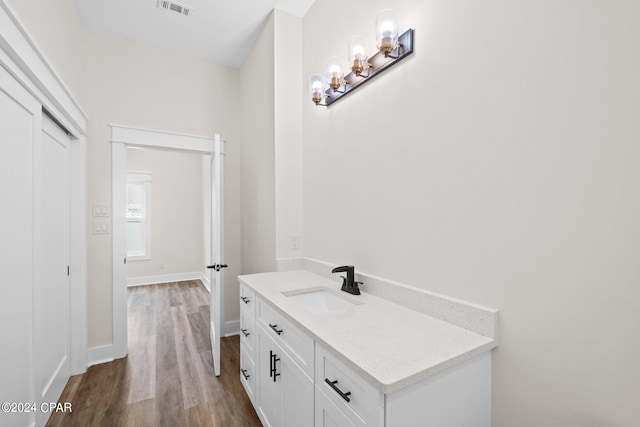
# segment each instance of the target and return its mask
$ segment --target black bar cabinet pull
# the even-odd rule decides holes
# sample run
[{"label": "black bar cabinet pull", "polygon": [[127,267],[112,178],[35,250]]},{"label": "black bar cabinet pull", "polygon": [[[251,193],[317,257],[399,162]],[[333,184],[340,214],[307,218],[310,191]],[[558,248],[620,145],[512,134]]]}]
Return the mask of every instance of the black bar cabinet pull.
[{"label": "black bar cabinet pull", "polygon": [[241,372],[245,379],[246,380],[248,380],[250,377],[250,375],[248,375],[246,370],[245,369],[241,369]]},{"label": "black bar cabinet pull", "polygon": [[329,381],[331,380],[325,378],[325,382],[335,391],[347,402],[351,402],[349,397],[351,394],[351,392],[343,392],[335,385],[339,382],[337,380],[333,381]]},{"label": "black bar cabinet pull", "polygon": [[250,335],[250,334],[247,329],[241,329],[241,331],[245,337],[251,336]]},{"label": "black bar cabinet pull", "polygon": [[281,373],[277,373],[277,369],[276,362],[281,360],[279,359],[275,353],[273,353],[270,351],[272,354],[272,361],[273,359],[272,366],[273,364],[272,373],[273,381],[276,382],[276,377],[281,375],[279,374]]},{"label": "black bar cabinet pull", "polygon": [[283,331],[282,329],[278,330],[277,327],[279,325],[275,324],[269,324],[269,326],[273,331],[279,335],[281,335]]},{"label": "black bar cabinet pull", "polygon": [[273,361],[274,357],[272,350],[270,350],[270,377],[273,377],[274,369],[273,367],[274,363]]},{"label": "black bar cabinet pull", "polygon": [[250,299],[246,297],[243,296],[239,298],[246,304],[248,304],[250,301]]}]

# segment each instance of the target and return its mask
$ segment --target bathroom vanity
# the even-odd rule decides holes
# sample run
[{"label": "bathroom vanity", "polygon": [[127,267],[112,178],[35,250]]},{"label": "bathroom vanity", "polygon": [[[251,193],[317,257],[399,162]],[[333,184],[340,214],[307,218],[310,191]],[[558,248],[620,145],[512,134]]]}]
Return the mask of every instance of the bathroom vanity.
[{"label": "bathroom vanity", "polygon": [[354,296],[340,291],[340,285],[326,277],[301,270],[240,276],[241,335],[241,381],[264,426],[378,426],[399,427],[416,426],[489,427],[491,423],[491,350],[497,345],[494,334],[496,311],[472,305],[465,311],[466,303],[410,288],[397,291],[425,293],[411,298],[414,302],[423,298],[427,310],[440,317],[444,307],[454,311],[454,322],[471,325],[467,328],[371,294],[364,287],[362,295]]}]

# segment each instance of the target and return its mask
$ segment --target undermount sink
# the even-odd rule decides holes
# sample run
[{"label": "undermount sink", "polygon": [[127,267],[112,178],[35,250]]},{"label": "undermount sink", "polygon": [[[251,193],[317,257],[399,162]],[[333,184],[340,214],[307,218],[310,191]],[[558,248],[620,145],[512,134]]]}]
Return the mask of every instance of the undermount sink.
[{"label": "undermount sink", "polygon": [[341,296],[331,289],[322,287],[311,288],[293,291],[283,292],[283,294],[301,306],[306,310],[312,313],[318,314],[325,313],[352,308],[357,305],[361,304],[347,299]]}]

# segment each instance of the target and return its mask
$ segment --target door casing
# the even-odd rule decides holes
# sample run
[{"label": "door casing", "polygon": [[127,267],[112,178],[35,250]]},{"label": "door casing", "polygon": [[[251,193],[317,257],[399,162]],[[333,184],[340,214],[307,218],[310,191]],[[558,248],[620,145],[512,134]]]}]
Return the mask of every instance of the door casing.
[{"label": "door casing", "polygon": [[206,137],[155,130],[116,125],[111,125],[112,131],[112,214],[113,222],[112,226],[113,256],[113,336],[112,359],[125,357],[128,353],[127,312],[127,275],[125,261],[126,257],[125,200],[127,157],[127,147],[137,147],[168,150],[198,154],[212,155],[214,151],[214,145],[216,137]]}]

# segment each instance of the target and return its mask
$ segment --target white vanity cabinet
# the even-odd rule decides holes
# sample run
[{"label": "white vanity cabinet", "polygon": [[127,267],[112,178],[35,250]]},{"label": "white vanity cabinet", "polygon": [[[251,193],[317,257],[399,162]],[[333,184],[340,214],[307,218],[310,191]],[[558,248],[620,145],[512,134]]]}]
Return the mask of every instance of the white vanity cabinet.
[{"label": "white vanity cabinet", "polygon": [[[286,289],[274,274],[254,275],[265,279],[249,286],[241,280],[241,380],[263,424],[272,427],[421,427],[426,426],[449,427],[491,427],[491,351],[495,343],[465,331],[393,306],[386,308],[385,302],[362,296],[363,303],[352,311],[324,317],[314,316],[287,304]],[[393,313],[398,326],[382,332],[379,327],[366,333],[372,338],[351,349],[354,358],[348,358],[331,343],[339,341],[344,348],[344,330],[360,320],[368,304],[373,317],[362,318],[364,327],[379,319],[379,312]],[[478,343],[475,352],[456,359],[450,357],[442,346],[459,344],[464,338]],[[434,351],[424,351],[423,341],[440,340],[441,345],[428,347]],[[404,327],[400,346],[388,345]],[[323,328],[324,324],[335,318],[342,323]],[[406,363],[429,367],[419,369],[406,367]],[[265,291],[260,285],[277,287],[270,293]],[[297,272],[293,279],[310,277]],[[316,278],[308,286],[315,290]],[[357,350],[369,345],[369,351]],[[299,279],[293,286],[302,286]],[[353,331],[362,332],[362,325]]]}]

